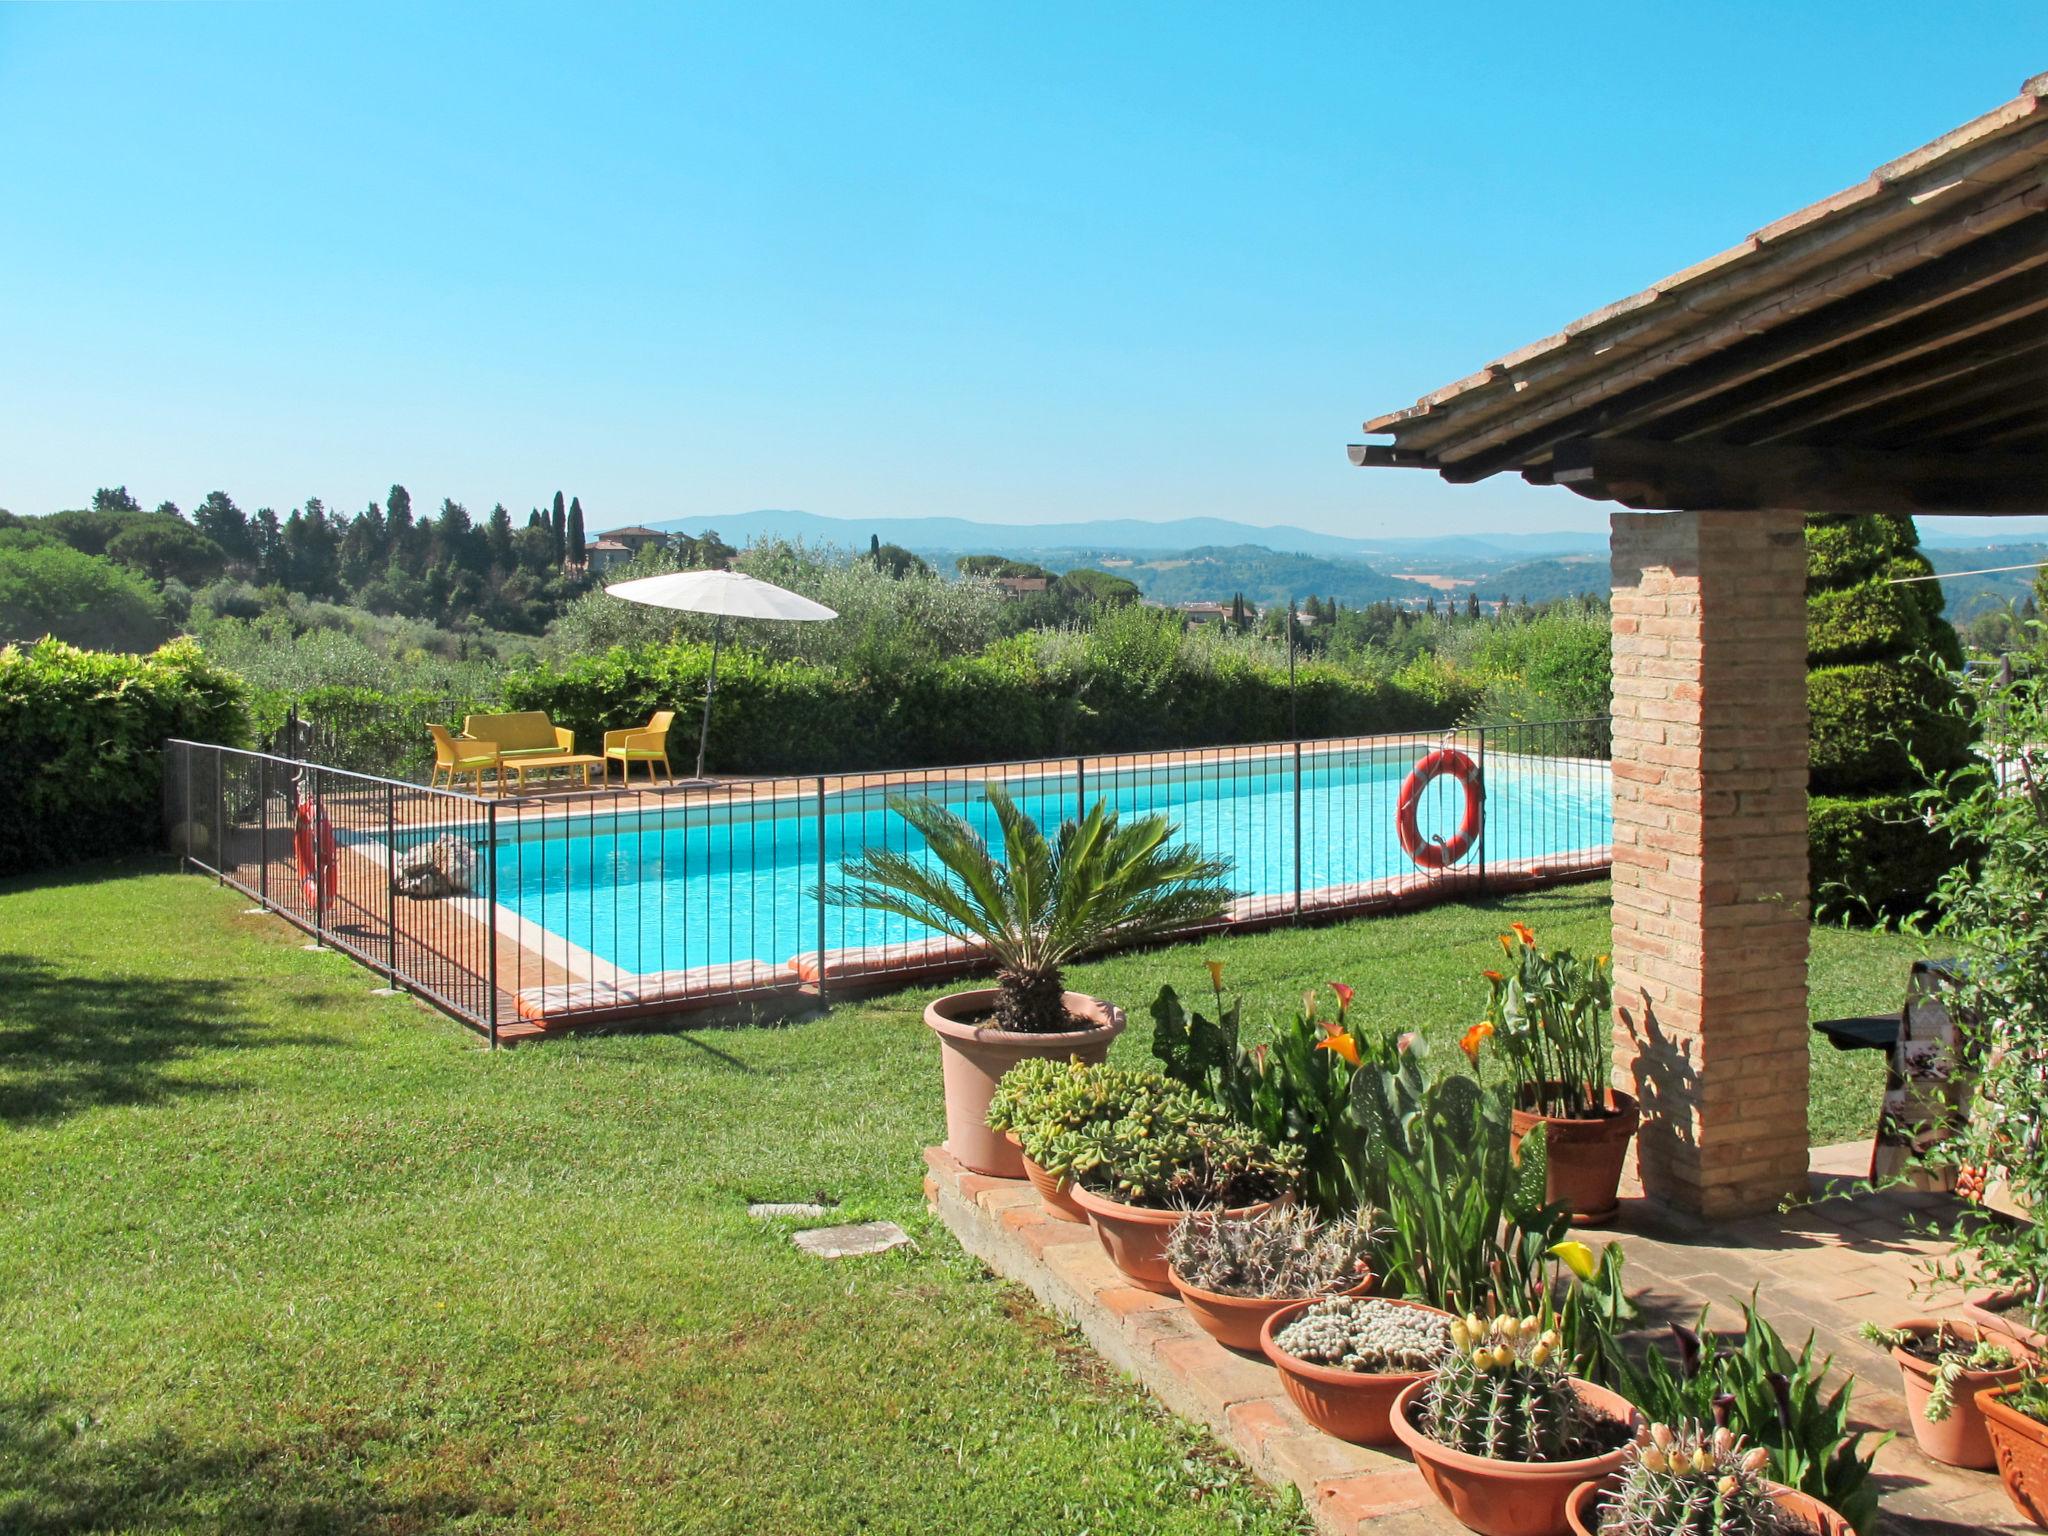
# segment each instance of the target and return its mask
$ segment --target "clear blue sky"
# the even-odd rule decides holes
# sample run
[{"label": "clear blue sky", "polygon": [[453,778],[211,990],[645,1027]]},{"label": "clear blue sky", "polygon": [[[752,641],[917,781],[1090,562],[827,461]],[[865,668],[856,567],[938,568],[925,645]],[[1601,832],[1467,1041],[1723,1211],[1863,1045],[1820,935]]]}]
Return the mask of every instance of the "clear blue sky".
[{"label": "clear blue sky", "polygon": [[1698,258],[2004,99],[2048,63],[2048,4],[2013,3],[1515,4],[1248,6],[407,7],[215,5],[0,8],[0,506],[33,513],[80,503],[101,483],[190,506],[211,488],[282,509],[313,494],[353,511],[398,479],[421,501],[528,509],[559,487],[580,495],[595,525],[776,506],[842,516],[948,514],[1004,521],[1209,514],[1362,533],[1602,526],[1602,511],[1563,492],[1349,469],[1342,451],[1361,421]]}]

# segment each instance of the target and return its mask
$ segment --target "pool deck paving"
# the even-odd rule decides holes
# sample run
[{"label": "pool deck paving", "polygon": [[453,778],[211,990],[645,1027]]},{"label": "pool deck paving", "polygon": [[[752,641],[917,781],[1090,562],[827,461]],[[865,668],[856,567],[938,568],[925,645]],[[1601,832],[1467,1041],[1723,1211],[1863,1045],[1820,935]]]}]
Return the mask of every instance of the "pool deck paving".
[{"label": "pool deck paving", "polygon": [[[1916,1229],[1950,1208],[1944,1195],[1861,1189],[1871,1146],[1862,1142],[1814,1150],[1810,1203],[1780,1214],[1709,1226],[1626,1189],[1619,1220],[1588,1240],[1622,1242],[1631,1294],[1642,1308],[1641,1339],[1656,1339],[1669,1321],[1693,1322],[1704,1305],[1717,1329],[1736,1322],[1753,1289],[1760,1309],[1796,1349],[1810,1329],[1833,1360],[1832,1382],[1854,1378],[1853,1417],[1858,1427],[1896,1433],[1877,1455],[1882,1532],[1913,1536],[2027,1531],[1992,1472],[1966,1472],[1928,1461],[1913,1442],[1895,1363],[1856,1335],[1862,1321],[1949,1314],[1962,1305],[1961,1294],[1917,1292],[1920,1259],[1941,1246]],[[968,1173],[943,1147],[927,1148],[926,1201],[968,1251],[1078,1328],[1103,1357],[1148,1388],[1168,1409],[1209,1429],[1265,1483],[1296,1488],[1325,1536],[1396,1536],[1463,1529],[1432,1498],[1405,1454],[1340,1443],[1310,1427],[1285,1395],[1277,1374],[1264,1360],[1227,1350],[1200,1330],[1178,1300],[1133,1287],[1111,1264],[1088,1227],[1048,1217],[1028,1184]]]}]

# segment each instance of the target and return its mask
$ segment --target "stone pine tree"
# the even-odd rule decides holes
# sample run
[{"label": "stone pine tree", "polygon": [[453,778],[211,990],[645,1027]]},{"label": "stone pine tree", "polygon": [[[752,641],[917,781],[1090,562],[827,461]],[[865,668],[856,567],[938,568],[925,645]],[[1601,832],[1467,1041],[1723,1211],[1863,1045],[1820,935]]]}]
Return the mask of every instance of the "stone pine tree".
[{"label": "stone pine tree", "polygon": [[1919,551],[1917,529],[1908,515],[1834,515],[1808,517],[1808,622],[1811,789],[1809,808],[1812,893],[1816,908],[1840,912],[1909,910],[1923,900],[1957,854],[1915,816],[1912,793],[1923,782],[1914,761],[1933,771],[1959,766],[1970,750],[1967,730],[1947,708],[1952,694],[1942,670],[1961,665],[1962,647],[1945,617],[1939,581],[1899,582],[1897,578],[1929,574],[1933,568]]},{"label": "stone pine tree", "polygon": [[563,494],[559,490],[555,493],[552,504],[551,525],[555,557],[558,562],[566,556],[567,545],[566,532],[566,506]]},{"label": "stone pine tree", "polygon": [[572,498],[567,514],[566,527],[566,556],[570,564],[582,569],[587,559],[587,550],[584,517],[579,498]]}]

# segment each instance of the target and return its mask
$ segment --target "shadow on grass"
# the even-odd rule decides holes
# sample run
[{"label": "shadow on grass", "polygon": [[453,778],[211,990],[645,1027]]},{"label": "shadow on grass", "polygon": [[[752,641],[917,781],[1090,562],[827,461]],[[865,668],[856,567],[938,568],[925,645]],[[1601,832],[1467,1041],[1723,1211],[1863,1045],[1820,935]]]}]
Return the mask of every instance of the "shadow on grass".
[{"label": "shadow on grass", "polygon": [[143,1533],[202,1529],[230,1536],[268,1536],[272,1533],[378,1533],[383,1536],[448,1528],[479,1512],[479,1501],[449,1490],[399,1498],[368,1484],[354,1467],[356,1447],[319,1438],[300,1445],[249,1443],[197,1446],[162,1427],[128,1438],[110,1437],[81,1410],[48,1394],[0,1399],[0,1528],[13,1536],[78,1536],[107,1529]]},{"label": "shadow on grass", "polygon": [[334,1043],[316,1035],[285,1033],[258,1025],[241,999],[242,987],[233,981],[176,979],[143,973],[96,976],[72,975],[28,954],[0,953],[0,1124],[20,1125],[57,1120],[95,1107],[148,1105],[179,1096],[233,1091],[223,1084],[167,1076],[167,1069],[198,1051],[230,1046]]}]

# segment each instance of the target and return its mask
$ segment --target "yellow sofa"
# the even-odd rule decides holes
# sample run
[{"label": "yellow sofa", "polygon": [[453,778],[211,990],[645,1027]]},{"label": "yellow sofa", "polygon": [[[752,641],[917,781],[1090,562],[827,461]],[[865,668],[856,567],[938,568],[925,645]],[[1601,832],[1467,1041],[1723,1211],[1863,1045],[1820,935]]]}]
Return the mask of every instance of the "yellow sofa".
[{"label": "yellow sofa", "polygon": [[495,743],[501,789],[508,773],[523,791],[526,772],[556,768],[581,770],[583,784],[588,787],[590,767],[603,767],[605,759],[597,755],[577,755],[573,731],[554,725],[544,711],[465,716],[463,737],[479,742]]}]

